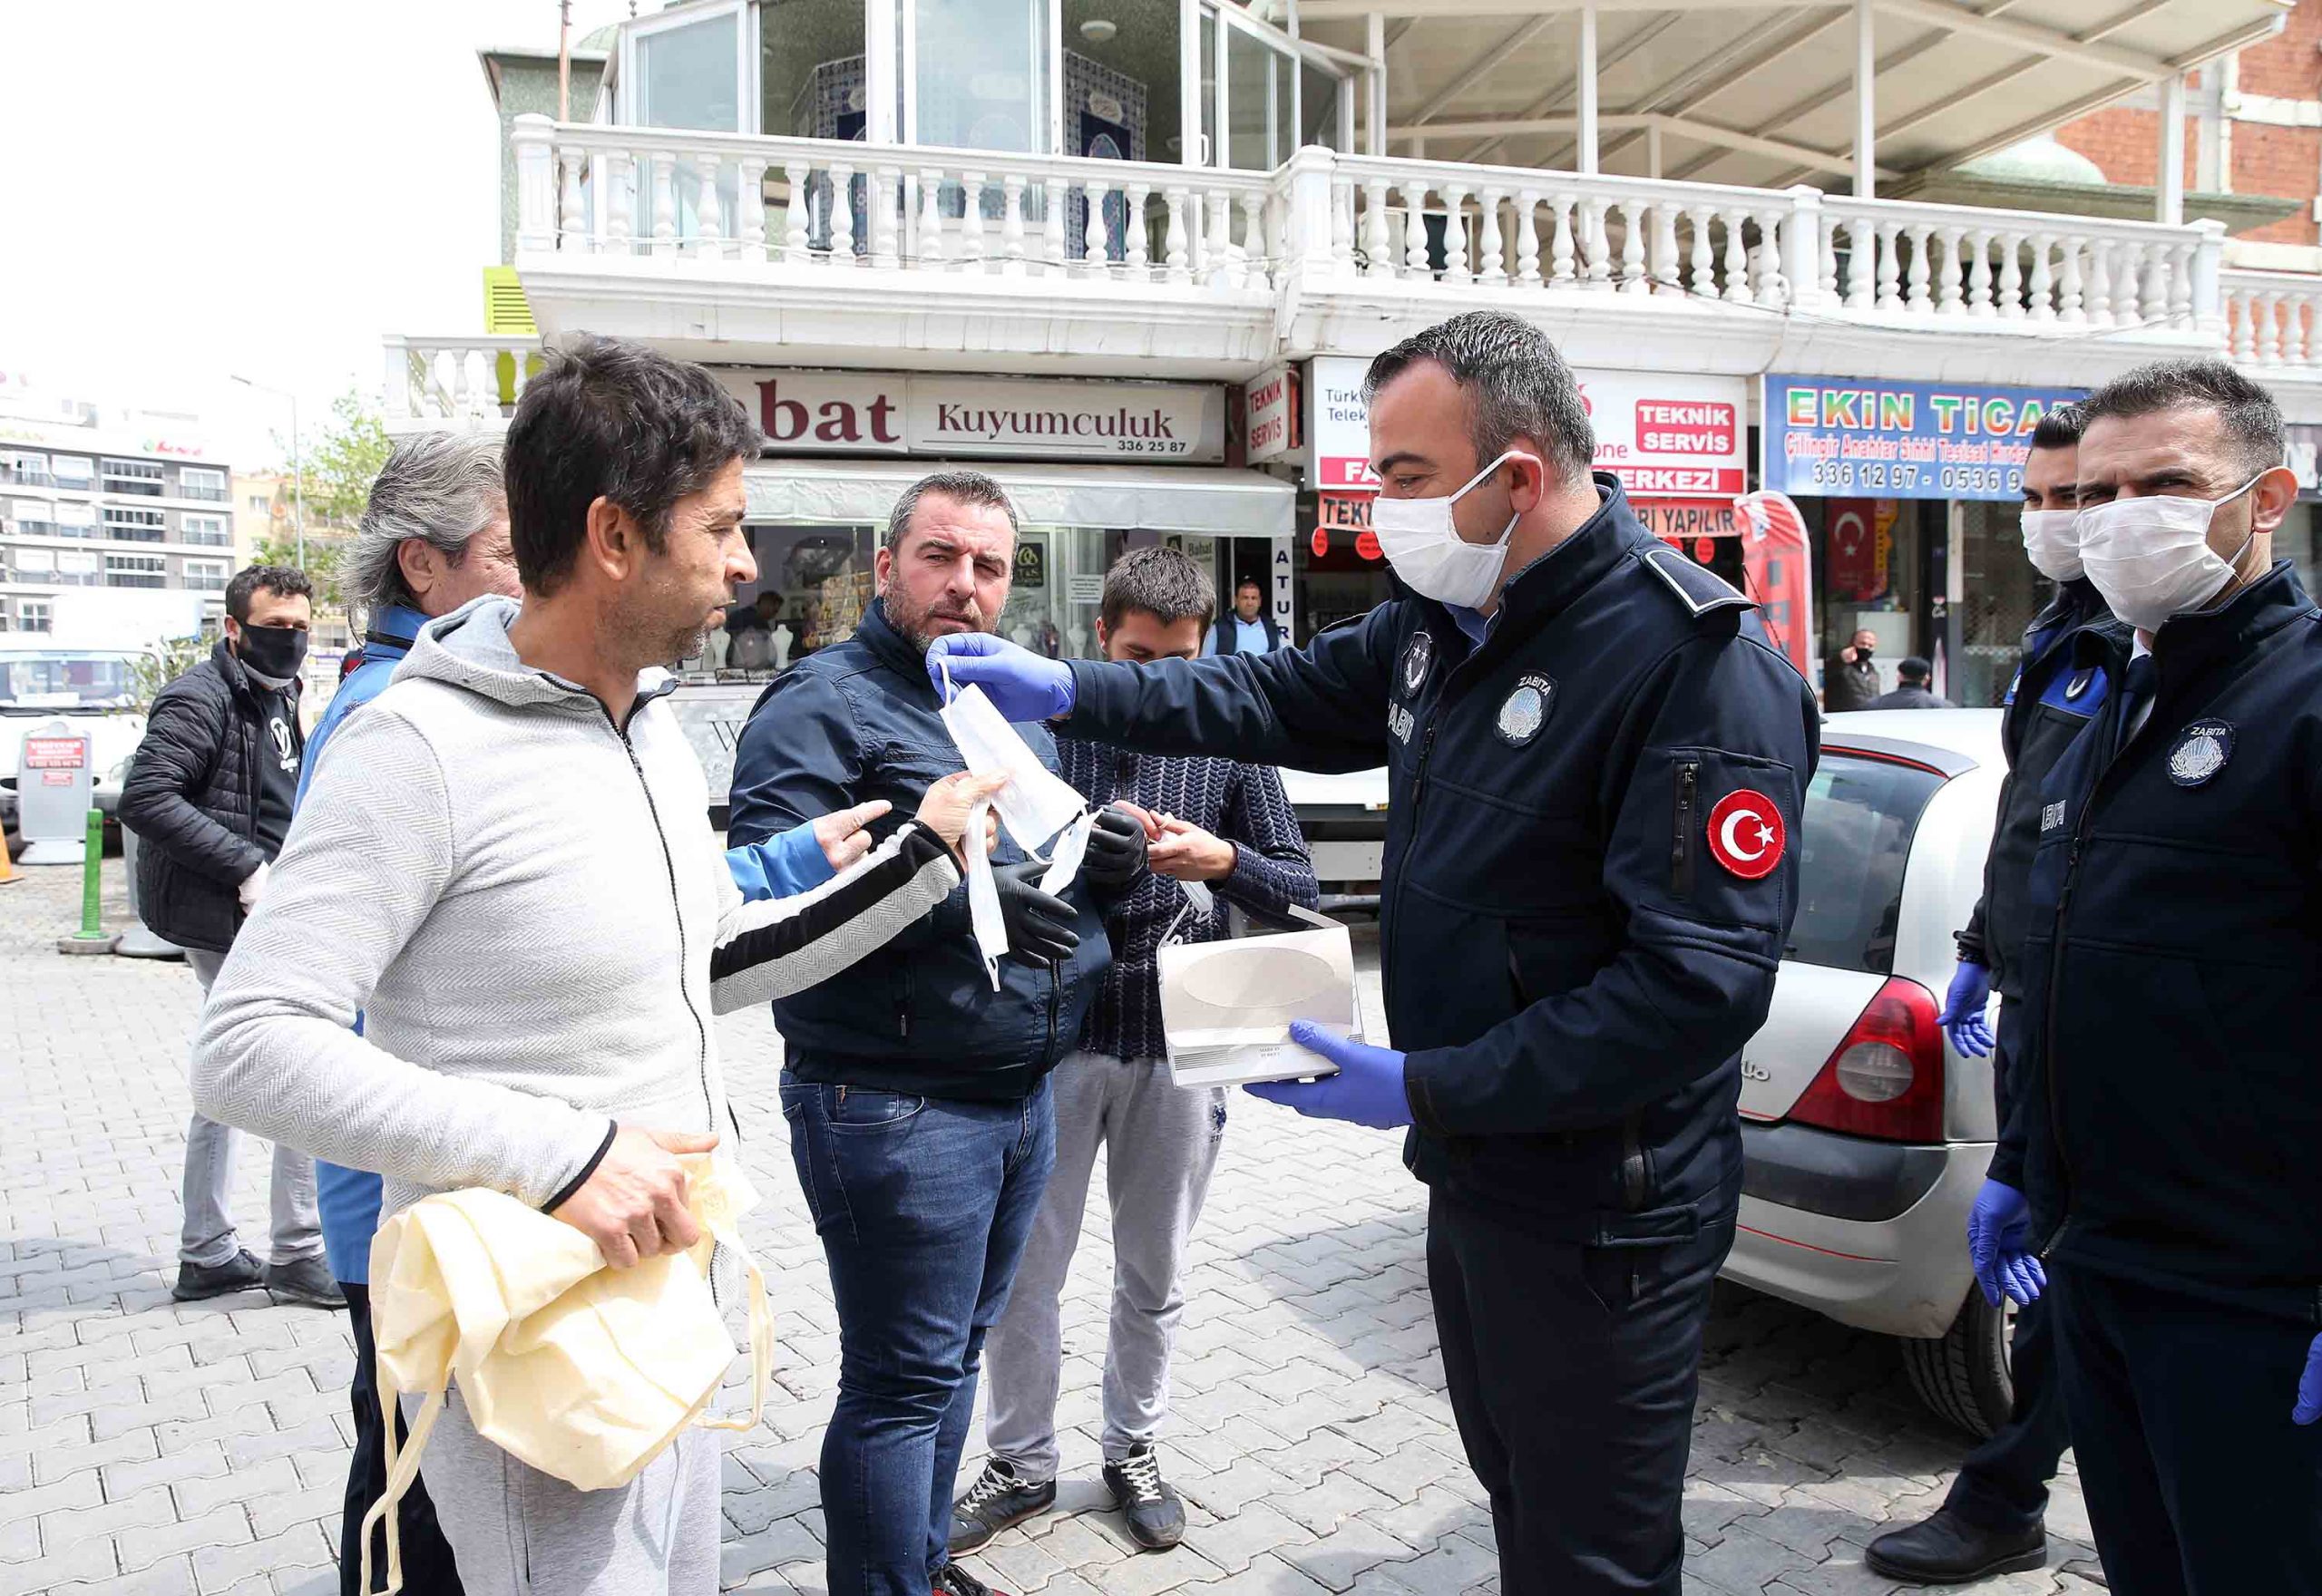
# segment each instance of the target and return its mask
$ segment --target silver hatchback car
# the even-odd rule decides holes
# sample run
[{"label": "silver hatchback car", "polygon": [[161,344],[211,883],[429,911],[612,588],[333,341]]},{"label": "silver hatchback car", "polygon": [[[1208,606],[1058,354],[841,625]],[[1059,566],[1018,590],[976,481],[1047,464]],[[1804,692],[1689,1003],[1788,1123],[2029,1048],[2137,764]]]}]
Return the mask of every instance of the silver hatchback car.
[{"label": "silver hatchback car", "polygon": [[1989,1434],[2009,1413],[2008,1319],[1976,1289],[1965,1247],[1965,1221],[1997,1137],[1990,1063],[1953,1052],[1937,1021],[1955,963],[1954,931],[1966,923],[1978,896],[2004,771],[1996,709],[1848,713],[1829,718],[1801,823],[1800,900],[1767,1023],[1744,1050],[1741,1099],[1745,1168],[1737,1238],[1724,1272],[1728,1278],[1859,1328],[1898,1337],[1912,1385],[1936,1412],[1976,1434]]}]

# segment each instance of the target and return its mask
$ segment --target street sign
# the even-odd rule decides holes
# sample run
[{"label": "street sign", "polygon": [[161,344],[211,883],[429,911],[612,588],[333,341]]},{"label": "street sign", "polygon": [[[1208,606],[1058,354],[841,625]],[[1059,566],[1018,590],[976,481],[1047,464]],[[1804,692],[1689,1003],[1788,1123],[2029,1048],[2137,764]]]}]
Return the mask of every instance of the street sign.
[{"label": "street sign", "polygon": [[26,865],[82,864],[84,856],[87,817],[92,805],[94,781],[93,738],[60,717],[33,728],[23,735],[18,769],[19,827],[26,845],[21,861]]}]

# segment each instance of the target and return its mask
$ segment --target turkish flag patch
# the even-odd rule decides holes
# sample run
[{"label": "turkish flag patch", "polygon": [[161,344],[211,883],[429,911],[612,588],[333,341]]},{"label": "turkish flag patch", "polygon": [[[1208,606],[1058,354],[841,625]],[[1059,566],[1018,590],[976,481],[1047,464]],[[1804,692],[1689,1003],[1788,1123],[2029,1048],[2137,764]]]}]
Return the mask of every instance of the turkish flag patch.
[{"label": "turkish flag patch", "polygon": [[1771,873],[1779,864],[1786,847],[1786,827],[1778,807],[1771,798],[1754,790],[1740,789],[1721,799],[1710,812],[1707,824],[1708,846],[1714,860],[1730,873],[1746,880],[1758,880]]}]

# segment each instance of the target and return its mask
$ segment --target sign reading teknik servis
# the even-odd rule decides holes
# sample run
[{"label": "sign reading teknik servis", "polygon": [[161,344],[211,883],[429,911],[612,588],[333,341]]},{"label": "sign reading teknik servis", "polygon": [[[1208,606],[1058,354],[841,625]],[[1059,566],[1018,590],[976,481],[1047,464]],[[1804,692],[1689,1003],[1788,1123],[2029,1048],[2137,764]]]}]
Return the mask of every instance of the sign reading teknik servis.
[{"label": "sign reading teknik servis", "polygon": [[2023,467],[2034,427],[2051,409],[2084,395],[2079,388],[2038,388],[1771,375],[1764,376],[1761,484],[1795,496],[1865,496],[1887,498],[2011,501],[2021,496]]},{"label": "sign reading teknik servis", "polygon": [[715,367],[722,384],[744,403],[765,433],[769,454],[990,456],[1027,459],[1206,463],[1224,458],[1224,391],[1215,384],[1121,383],[929,374],[891,374]]}]

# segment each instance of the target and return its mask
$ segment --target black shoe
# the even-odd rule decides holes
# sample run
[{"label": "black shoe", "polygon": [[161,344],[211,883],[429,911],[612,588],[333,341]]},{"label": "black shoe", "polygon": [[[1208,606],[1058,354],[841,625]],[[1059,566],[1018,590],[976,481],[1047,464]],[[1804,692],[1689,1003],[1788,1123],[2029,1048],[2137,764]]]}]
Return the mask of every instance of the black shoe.
[{"label": "black shoe", "polygon": [[[931,1596],[1007,1596],[1007,1593],[988,1585],[965,1571],[958,1562],[948,1562],[932,1576]],[[1052,1481],[1049,1489],[1053,1496],[1053,1484]]]},{"label": "black shoe", "polygon": [[2039,1524],[2020,1532],[1995,1532],[1971,1523],[1946,1504],[1923,1522],[1883,1535],[1869,1543],[1864,1557],[1868,1567],[1879,1574],[1918,1583],[1949,1584],[1965,1583],[2004,1573],[2043,1569],[2046,1561],[2045,1530]]},{"label": "black shoe", "polygon": [[229,1261],[215,1266],[181,1262],[171,1295],[178,1301],[201,1300],[258,1288],[264,1282],[259,1262],[247,1251],[239,1251]]},{"label": "black shoe", "polygon": [[1117,1506],[1124,1510],[1130,1536],[1146,1550],[1162,1550],[1176,1546],[1182,1538],[1186,1522],[1179,1495],[1161,1479],[1156,1451],[1149,1442],[1137,1446],[1121,1462],[1105,1464],[1102,1476]]},{"label": "black shoe", "polygon": [[989,1462],[971,1487],[955,1503],[947,1549],[954,1554],[977,1549],[1002,1531],[1052,1507],[1058,1495],[1054,1480],[1035,1484],[1020,1478],[1010,1465],[995,1459]]},{"label": "black shoe", "polygon": [[265,1267],[263,1282],[269,1294],[278,1299],[333,1309],[346,1308],[346,1300],[323,1258],[312,1257],[286,1263],[270,1263]]}]

